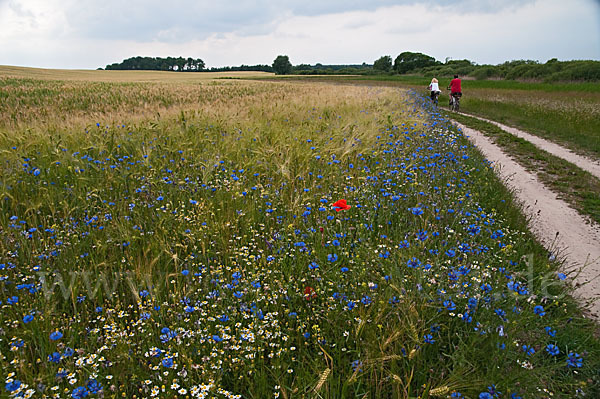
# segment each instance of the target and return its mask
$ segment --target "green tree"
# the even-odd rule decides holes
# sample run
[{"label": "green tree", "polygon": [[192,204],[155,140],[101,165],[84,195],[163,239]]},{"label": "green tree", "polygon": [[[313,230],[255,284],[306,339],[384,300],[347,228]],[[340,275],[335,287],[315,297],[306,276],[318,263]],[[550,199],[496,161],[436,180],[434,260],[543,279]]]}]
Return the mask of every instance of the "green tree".
[{"label": "green tree", "polygon": [[286,55],[278,55],[274,61],[272,65],[273,69],[277,75],[281,75],[288,74],[292,71],[292,65],[289,60],[289,57]]},{"label": "green tree", "polygon": [[394,62],[394,69],[397,73],[401,74],[409,72],[414,70],[439,64],[433,57],[420,53],[408,52],[404,52],[397,56]]},{"label": "green tree", "polygon": [[392,66],[392,61],[391,56],[387,55],[381,57],[375,61],[372,68],[378,71],[388,72],[391,70]]}]

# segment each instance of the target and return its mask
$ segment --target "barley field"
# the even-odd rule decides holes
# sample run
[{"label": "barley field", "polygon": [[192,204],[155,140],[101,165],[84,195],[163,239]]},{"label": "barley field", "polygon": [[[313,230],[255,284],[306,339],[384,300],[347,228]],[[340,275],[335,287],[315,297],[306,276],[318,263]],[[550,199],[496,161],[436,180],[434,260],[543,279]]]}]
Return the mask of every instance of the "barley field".
[{"label": "barley field", "polygon": [[534,241],[515,202],[488,164],[460,133],[419,94],[402,88],[195,78],[192,74],[118,73],[109,79],[106,71],[8,73],[2,66],[0,76],[0,353],[1,397],[92,398],[186,398],[567,398],[598,395],[600,356],[596,325],[583,317],[570,295],[569,276],[556,272],[559,262]]}]

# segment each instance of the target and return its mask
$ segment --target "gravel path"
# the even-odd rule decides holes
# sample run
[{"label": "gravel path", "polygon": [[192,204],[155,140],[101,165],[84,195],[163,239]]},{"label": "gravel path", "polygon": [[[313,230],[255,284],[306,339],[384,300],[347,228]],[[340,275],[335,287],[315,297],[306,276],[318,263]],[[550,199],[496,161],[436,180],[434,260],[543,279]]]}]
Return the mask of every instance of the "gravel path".
[{"label": "gravel path", "polygon": [[561,146],[555,143],[506,125],[491,120],[468,114],[463,114],[495,125],[499,127],[503,130],[513,135],[524,139],[532,143],[537,147],[546,151],[569,162],[590,173],[594,176],[600,179],[600,161],[576,154],[572,151]]},{"label": "gravel path", "polygon": [[523,206],[523,211],[528,217],[531,230],[549,251],[565,258],[563,269],[564,273],[580,270],[572,275],[575,288],[575,296],[579,298],[591,317],[600,320],[600,264],[600,226],[585,219],[541,183],[536,176],[518,164],[480,132],[457,123],[456,124],[480,150],[488,160],[494,164],[501,179],[514,191],[516,196]]}]

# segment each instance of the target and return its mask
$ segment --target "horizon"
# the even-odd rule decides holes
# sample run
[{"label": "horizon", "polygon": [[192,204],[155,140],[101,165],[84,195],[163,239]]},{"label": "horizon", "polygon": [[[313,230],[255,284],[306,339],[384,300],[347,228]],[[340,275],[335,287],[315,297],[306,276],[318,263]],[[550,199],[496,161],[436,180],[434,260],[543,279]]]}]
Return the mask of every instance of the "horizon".
[{"label": "horizon", "polygon": [[[556,57],[552,57],[544,61],[531,59],[516,59],[508,60],[495,64],[482,64],[470,59],[450,59],[447,61],[458,61],[467,60],[472,62],[476,66],[490,65],[495,66],[501,65],[508,62],[521,61],[532,61],[540,64],[544,64],[553,59],[557,59],[559,62],[582,61],[600,61],[599,59],[561,59]],[[106,67],[113,64],[107,64],[103,66],[99,66],[95,68],[71,68],[67,67],[63,68],[41,67],[22,65],[16,65],[0,64],[0,67],[6,67],[25,68],[49,70],[81,70],[83,71],[106,70]],[[318,62],[311,64],[307,64],[301,63],[297,64],[292,62],[292,66],[305,65],[313,66],[320,65],[324,67],[335,66],[360,66],[364,65],[368,67],[372,67],[373,63],[364,62],[360,63],[356,62],[340,64],[329,64]],[[197,72],[208,72],[212,69],[229,68],[233,68],[245,66],[251,67],[256,66],[271,66],[273,62],[269,63],[259,64],[245,64],[245,63],[230,65],[205,67],[204,69]],[[138,57],[138,55],[134,56],[128,57],[114,64],[118,64],[123,62],[126,59]],[[172,55],[166,57],[180,57],[187,58],[185,55]],[[159,56],[139,55],[139,57],[146,57],[157,58]],[[442,63],[443,66],[446,62],[439,60],[435,60]],[[392,56],[392,60],[394,60],[395,56]],[[174,72],[172,71],[163,71],[166,72]]]}]

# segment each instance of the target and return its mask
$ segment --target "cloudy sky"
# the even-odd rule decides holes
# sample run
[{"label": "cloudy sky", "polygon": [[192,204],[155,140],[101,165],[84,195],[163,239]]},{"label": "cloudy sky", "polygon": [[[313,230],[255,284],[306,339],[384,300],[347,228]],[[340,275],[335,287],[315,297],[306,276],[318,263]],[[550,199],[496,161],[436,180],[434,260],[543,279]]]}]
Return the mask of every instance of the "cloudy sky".
[{"label": "cloudy sky", "polygon": [[316,1],[256,0],[0,0],[0,64],[52,68],[74,68],[93,69],[134,56],[177,56],[202,58],[208,67],[262,64],[270,64],[278,54],[288,54],[292,63],[352,64],[371,63],[382,55],[396,56],[403,51],[423,52],[439,60],[467,58],[480,64],[495,64],[514,59],[532,59],[544,62],[551,58],[600,60],[600,0],[322,0]]}]

